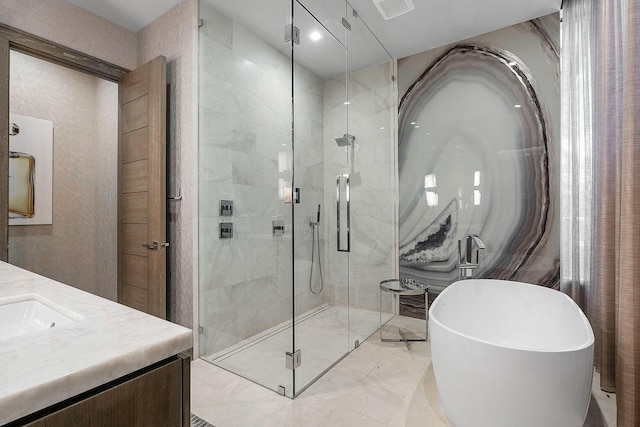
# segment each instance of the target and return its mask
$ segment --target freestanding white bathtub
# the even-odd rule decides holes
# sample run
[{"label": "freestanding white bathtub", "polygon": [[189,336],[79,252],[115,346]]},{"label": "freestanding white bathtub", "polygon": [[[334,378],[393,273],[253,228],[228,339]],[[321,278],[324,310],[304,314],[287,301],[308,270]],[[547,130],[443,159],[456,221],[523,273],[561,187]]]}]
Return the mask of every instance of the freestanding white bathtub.
[{"label": "freestanding white bathtub", "polygon": [[588,320],[573,300],[561,292],[540,286],[510,281],[480,279],[458,281],[447,287],[434,301],[429,311],[429,325],[433,367],[438,389],[440,405],[451,422],[457,427],[582,427],[589,405],[592,379],[594,334]]}]

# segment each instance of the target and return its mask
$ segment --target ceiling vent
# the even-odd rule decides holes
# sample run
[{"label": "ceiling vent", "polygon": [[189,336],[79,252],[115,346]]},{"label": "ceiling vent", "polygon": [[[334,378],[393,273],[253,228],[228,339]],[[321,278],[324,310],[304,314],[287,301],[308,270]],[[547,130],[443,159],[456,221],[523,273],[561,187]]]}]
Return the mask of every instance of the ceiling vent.
[{"label": "ceiling vent", "polygon": [[414,5],[412,0],[373,0],[374,4],[382,16],[385,20],[389,20],[405,14],[414,10]]}]

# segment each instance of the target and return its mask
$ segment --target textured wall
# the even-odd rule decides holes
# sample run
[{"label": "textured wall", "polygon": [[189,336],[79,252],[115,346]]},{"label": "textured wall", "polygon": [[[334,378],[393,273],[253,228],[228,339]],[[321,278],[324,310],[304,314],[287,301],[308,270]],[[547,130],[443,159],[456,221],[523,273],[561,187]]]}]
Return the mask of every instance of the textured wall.
[{"label": "textured wall", "polygon": [[558,284],[559,250],[557,180],[559,176],[559,16],[556,14],[398,60],[400,104],[399,172],[400,176],[400,255],[401,275],[421,279],[443,287],[457,279],[457,240],[473,233],[480,236],[488,248],[481,253],[481,265],[474,273],[474,277],[504,278],[554,286]]},{"label": "textured wall", "polygon": [[136,68],[136,34],[65,0],[0,0],[0,22],[85,53],[113,63],[129,69]]},{"label": "textured wall", "polygon": [[194,121],[193,94],[195,82],[194,64],[197,59],[194,55],[194,43],[197,43],[196,23],[197,9],[197,0],[184,0],[178,5],[138,32],[138,66],[160,55],[167,56],[167,108],[168,112],[167,157],[168,196],[175,195],[180,187],[183,198],[181,201],[170,201],[168,207],[168,237],[170,244],[168,255],[168,261],[170,272],[168,279],[169,320],[190,328],[193,322],[193,219],[196,196],[192,183],[194,159]]},{"label": "textured wall", "polygon": [[[170,202],[168,212],[170,248],[168,260],[171,272],[169,279],[169,319],[190,328],[193,315],[193,215],[194,195],[191,190],[194,156],[193,111],[194,47],[197,0],[185,0],[136,34],[64,0],[27,0],[19,2],[12,0],[0,0],[1,22],[130,69],[162,54],[168,58],[168,167],[167,174],[169,178],[168,195],[173,195],[180,186],[184,198],[182,202]],[[110,110],[117,107],[117,89],[114,96],[96,91],[92,108],[91,123],[96,126],[92,140],[105,143],[117,129],[117,122],[101,119],[110,117]],[[106,215],[96,224],[91,241],[110,242],[115,235],[116,203],[109,198],[116,184],[107,191],[95,194],[113,215]],[[78,266],[72,266],[64,275],[67,279],[56,278],[72,285],[83,282],[79,287],[89,290],[95,289],[99,295],[115,298],[116,283],[107,288],[103,280],[91,285],[84,283],[87,278],[83,275],[75,279]],[[95,165],[93,176],[100,177],[99,182],[112,182],[117,165],[106,160],[111,155],[103,152],[105,144],[100,144],[94,155],[104,157],[105,161]],[[97,260],[92,268],[99,272],[98,276],[108,278],[115,275],[116,253],[111,260]],[[50,255],[38,255],[33,246],[34,254],[46,264]],[[77,77],[81,82],[85,77],[77,72]],[[51,117],[50,112],[43,112],[42,117]],[[108,84],[97,80],[96,86]]]},{"label": "textured wall", "polygon": [[52,120],[54,124],[53,207],[53,225],[10,226],[9,259],[11,263],[62,282],[113,300],[116,298],[117,222],[116,190],[117,186],[117,85],[100,79],[18,53],[11,52],[10,104],[12,113]]},{"label": "textured wall", "polygon": [[[117,185],[117,85],[22,55],[11,53],[11,112],[54,120],[54,225],[48,226],[10,227],[10,261],[31,270],[107,298],[116,300],[117,238],[117,210],[115,192]],[[91,13],[65,0],[26,0],[22,1],[0,0],[0,22],[129,69],[135,68],[137,60],[137,37],[135,33]],[[21,72],[13,71],[20,66]]]}]

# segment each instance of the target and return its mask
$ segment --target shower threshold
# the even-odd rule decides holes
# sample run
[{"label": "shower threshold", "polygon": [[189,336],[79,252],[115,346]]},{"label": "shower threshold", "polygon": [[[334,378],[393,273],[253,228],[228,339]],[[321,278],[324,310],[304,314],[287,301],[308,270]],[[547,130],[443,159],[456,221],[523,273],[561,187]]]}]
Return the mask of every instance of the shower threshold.
[{"label": "shower threshold", "polygon": [[[292,323],[291,321],[286,321],[282,323],[242,341],[240,343],[209,356],[210,361],[214,363],[218,361],[222,361],[239,353],[272,337],[277,334],[284,332],[291,327]],[[296,326],[318,314],[334,306],[330,304],[325,304],[321,306],[304,313],[296,318],[295,321]]]},{"label": "shower threshold", "polygon": [[[302,353],[302,365],[295,370],[295,388],[297,396],[308,386],[354,349],[356,341],[362,342],[378,330],[379,324],[379,312],[374,311],[342,307],[329,304],[325,304],[295,317],[295,328],[296,350],[300,349]],[[279,391],[283,386],[287,397],[293,397],[294,373],[285,367],[285,352],[292,352],[292,322],[289,320],[242,341],[235,345],[213,354],[201,358],[206,361],[275,391]]]}]

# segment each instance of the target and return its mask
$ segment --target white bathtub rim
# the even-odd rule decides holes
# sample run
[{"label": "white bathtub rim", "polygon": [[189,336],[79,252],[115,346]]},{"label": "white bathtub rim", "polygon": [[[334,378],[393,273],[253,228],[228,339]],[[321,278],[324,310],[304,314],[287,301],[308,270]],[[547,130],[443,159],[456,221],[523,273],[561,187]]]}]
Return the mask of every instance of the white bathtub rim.
[{"label": "white bathtub rim", "polygon": [[577,346],[558,348],[532,347],[524,347],[499,344],[495,342],[478,338],[458,331],[447,326],[438,320],[438,315],[434,316],[433,311],[437,305],[436,303],[441,296],[445,295],[454,284],[475,281],[495,281],[513,283],[519,285],[535,286],[554,291],[553,289],[542,286],[529,283],[506,280],[494,279],[470,279],[468,280],[459,280],[447,286],[436,298],[429,309],[429,323],[433,323],[439,327],[451,333],[479,343],[494,347],[534,353],[567,353],[580,351],[594,346],[595,341],[595,337],[590,323],[583,312],[573,299],[564,293],[559,291],[561,295],[568,299],[580,315],[588,335],[587,340],[583,343]]}]

